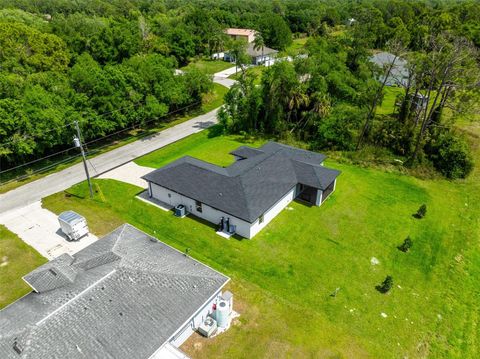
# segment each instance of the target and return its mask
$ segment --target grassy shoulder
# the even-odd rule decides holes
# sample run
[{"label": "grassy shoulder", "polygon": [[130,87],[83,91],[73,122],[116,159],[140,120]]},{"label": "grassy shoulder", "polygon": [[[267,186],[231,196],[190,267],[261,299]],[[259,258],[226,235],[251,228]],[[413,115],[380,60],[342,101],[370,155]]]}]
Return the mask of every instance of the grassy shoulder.
[{"label": "grassy shoulder", "polygon": [[[224,96],[228,90],[227,88],[214,82],[212,91],[204,95],[201,106],[188,112],[189,113],[178,115],[173,115],[163,121],[165,122],[158,123],[151,127],[143,129],[139,128],[127,131],[116,137],[108,138],[108,140],[89,146],[89,151],[93,151],[93,155],[88,155],[89,159],[125,145],[150,135],[154,134],[208,112],[222,105]],[[15,177],[28,175],[28,177],[0,185],[0,195],[23,185],[64,169],[81,162],[81,157],[78,156],[60,164],[60,162],[68,158],[56,158],[38,163],[33,167],[26,171],[15,173]],[[46,166],[52,166],[47,170],[37,173],[31,173]],[[9,178],[5,177],[0,180],[4,182],[9,181]]]},{"label": "grassy shoulder", "polygon": [[199,59],[201,60],[194,61],[190,63],[186,66],[181,68],[182,71],[187,71],[192,68],[196,68],[202,71],[207,74],[211,74],[212,75],[232,67],[232,63],[221,60],[217,60]]},{"label": "grassy shoulder", "polygon": [[0,309],[13,302],[32,290],[22,279],[22,277],[41,265],[48,261],[31,247],[24,242],[16,235],[8,230],[4,226],[0,225]]},{"label": "grassy shoulder", "polygon": [[[480,208],[480,184],[472,179],[463,181],[427,180],[330,161],[327,165],[342,170],[335,194],[320,207],[310,207],[294,202],[252,240],[226,240],[216,235],[213,226],[192,217],[181,219],[134,198],[141,188],[111,180],[95,180],[98,194],[93,201],[88,198],[88,189],[84,183],[44,199],[43,206],[57,213],[70,208],[86,216],[94,233],[102,235],[123,222],[128,222],[181,250],[189,247],[193,256],[230,276],[241,316],[233,329],[208,342],[194,336],[183,349],[196,358],[218,357],[243,358],[247,353],[253,358],[278,357],[469,357],[478,351],[478,294],[476,279],[480,274],[479,226]],[[178,142],[141,159],[137,163],[156,167],[188,154],[222,165],[230,163],[228,151],[244,143],[243,138],[209,135],[206,131]],[[374,289],[387,275],[393,275],[394,289],[388,294],[380,294]],[[407,254],[396,249],[408,234],[413,239],[413,247]],[[428,208],[427,217],[419,221],[411,216],[423,202]],[[373,257],[379,258],[380,264],[372,265],[369,260]],[[330,296],[335,288],[341,288],[336,298]]]}]

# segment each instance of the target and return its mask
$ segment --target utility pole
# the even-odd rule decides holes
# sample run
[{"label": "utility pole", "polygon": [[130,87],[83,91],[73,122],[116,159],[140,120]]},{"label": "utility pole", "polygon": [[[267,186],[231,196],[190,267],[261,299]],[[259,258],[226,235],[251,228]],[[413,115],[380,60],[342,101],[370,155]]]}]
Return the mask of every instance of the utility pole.
[{"label": "utility pole", "polygon": [[75,127],[77,132],[77,136],[74,136],[74,139],[73,139],[75,147],[80,148],[83,160],[84,167],[89,187],[90,193],[90,198],[93,198],[93,193],[92,186],[88,169],[84,149],[81,140],[81,134],[80,129],[78,123],[78,121],[74,121]]}]

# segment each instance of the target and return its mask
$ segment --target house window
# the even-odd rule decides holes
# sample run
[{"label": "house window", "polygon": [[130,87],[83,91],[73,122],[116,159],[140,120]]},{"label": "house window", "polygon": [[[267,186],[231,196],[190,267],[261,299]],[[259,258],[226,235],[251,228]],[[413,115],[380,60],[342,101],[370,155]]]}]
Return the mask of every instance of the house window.
[{"label": "house window", "polygon": [[259,218],[259,224],[262,224],[264,221],[264,215],[262,214]]},{"label": "house window", "polygon": [[202,213],[202,203],[199,201],[195,201],[196,209],[196,211]]}]

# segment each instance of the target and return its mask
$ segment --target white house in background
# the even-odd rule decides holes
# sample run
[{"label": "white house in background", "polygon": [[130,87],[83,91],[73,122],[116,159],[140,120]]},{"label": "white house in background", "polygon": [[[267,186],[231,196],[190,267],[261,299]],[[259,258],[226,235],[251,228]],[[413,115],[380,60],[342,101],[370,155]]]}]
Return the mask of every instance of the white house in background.
[{"label": "white house in background", "polygon": [[273,142],[270,142],[259,148],[243,146],[231,152],[237,161],[228,167],[222,167],[187,156],[179,159],[142,177],[148,182],[148,192],[150,197],[173,206],[184,205],[189,213],[206,220],[219,226],[219,230],[229,233],[235,233],[246,238],[252,238],[294,199],[299,198],[315,206],[320,206],[335,189],[336,179],[340,172],[323,166],[325,155]]},{"label": "white house in background", "polygon": [[223,324],[233,303],[231,293],[220,292],[230,278],[166,245],[132,226],[125,224],[72,256],[63,254],[22,278],[32,287],[33,291],[0,311],[0,359],[33,359],[56,358],[82,359],[87,358],[146,359],[189,358],[177,348],[216,311],[217,304],[223,307],[221,317]]}]

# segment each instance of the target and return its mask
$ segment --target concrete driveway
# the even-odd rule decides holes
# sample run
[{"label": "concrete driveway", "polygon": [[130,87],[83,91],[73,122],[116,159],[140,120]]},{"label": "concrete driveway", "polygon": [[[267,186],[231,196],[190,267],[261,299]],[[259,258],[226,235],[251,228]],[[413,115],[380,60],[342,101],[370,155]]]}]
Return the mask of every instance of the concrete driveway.
[{"label": "concrete driveway", "polygon": [[143,176],[155,170],[154,168],[137,165],[135,162],[130,162],[117,168],[107,172],[99,176],[98,178],[103,179],[113,179],[124,182],[132,184],[142,188],[147,188],[148,185],[146,181],[141,178]]},{"label": "concrete driveway", "polygon": [[0,224],[4,225],[11,231],[15,233],[24,241],[35,249],[42,255],[50,260],[64,253],[73,254],[84,248],[98,239],[97,237],[91,234],[80,239],[79,241],[69,242],[61,231],[57,218],[55,214],[41,207],[41,202],[38,201],[24,207],[0,214]]}]

